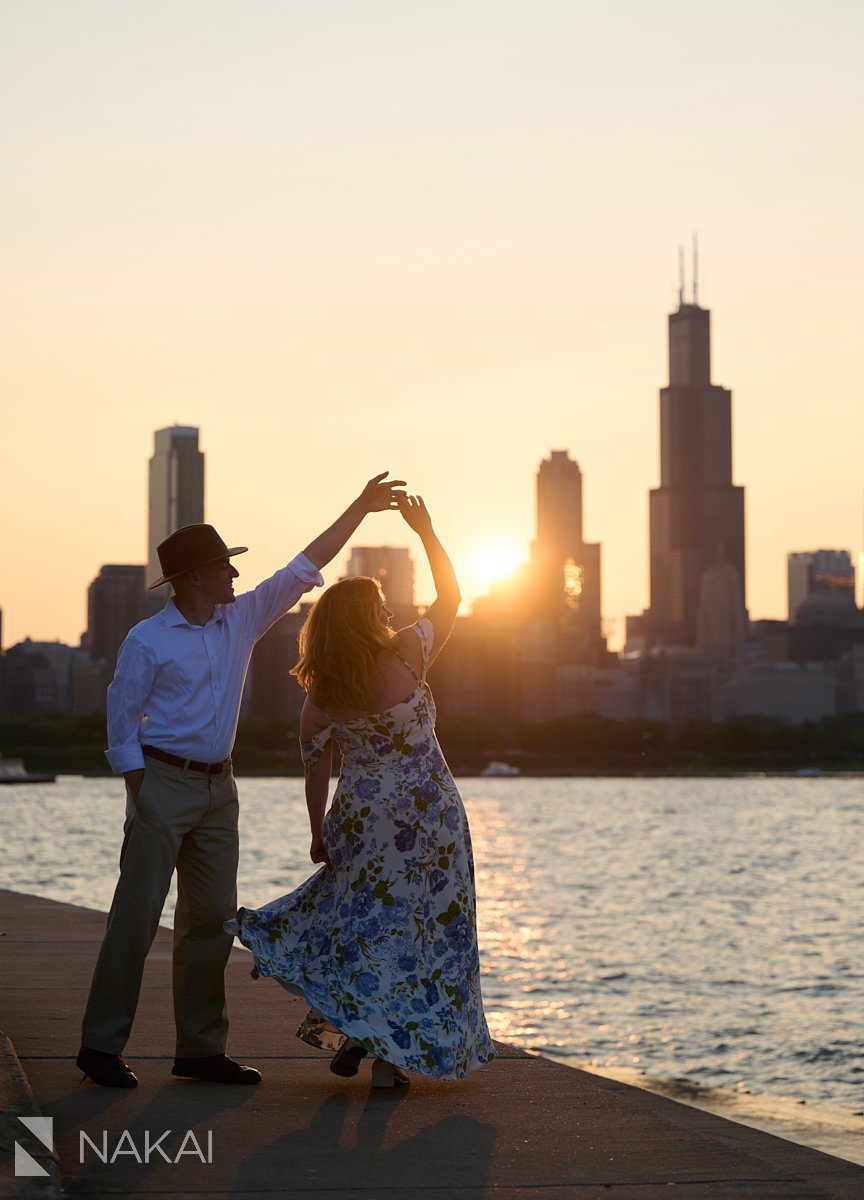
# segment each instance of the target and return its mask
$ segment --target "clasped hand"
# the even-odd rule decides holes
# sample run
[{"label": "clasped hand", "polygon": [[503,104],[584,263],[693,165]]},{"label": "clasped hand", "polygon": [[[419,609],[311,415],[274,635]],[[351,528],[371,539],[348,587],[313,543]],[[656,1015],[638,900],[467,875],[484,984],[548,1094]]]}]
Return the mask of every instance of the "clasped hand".
[{"label": "clasped hand", "polygon": [[366,512],[383,511],[389,509],[398,509],[408,525],[422,537],[432,531],[432,521],[421,495],[409,495],[399,489],[405,486],[406,480],[384,480],[389,472],[383,472],[369,480],[362,492],[360,499]]},{"label": "clasped hand", "polygon": [[329,856],[324,841],[323,834],[313,834],[310,850],[310,858],[313,863],[319,863],[323,862],[326,866],[331,866]]},{"label": "clasped hand", "polygon": [[432,524],[430,515],[421,496],[414,496],[399,492],[396,498],[397,506],[407,524],[422,537],[432,531]]},{"label": "clasped hand", "polygon": [[384,481],[389,472],[385,471],[369,480],[361,493],[360,500],[366,512],[374,512],[398,508],[397,496],[401,494],[393,490],[404,486],[406,481],[402,480],[396,480]]}]

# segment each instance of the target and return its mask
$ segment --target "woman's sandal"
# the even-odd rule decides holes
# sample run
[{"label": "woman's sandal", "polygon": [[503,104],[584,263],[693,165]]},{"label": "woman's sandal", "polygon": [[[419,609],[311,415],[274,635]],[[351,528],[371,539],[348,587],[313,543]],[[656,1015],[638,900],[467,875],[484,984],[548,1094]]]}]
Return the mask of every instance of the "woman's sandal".
[{"label": "woman's sandal", "polygon": [[372,1065],[372,1088],[388,1088],[409,1083],[409,1075],[402,1069],[376,1057]]},{"label": "woman's sandal", "polygon": [[341,1077],[352,1077],[357,1074],[360,1061],[367,1056],[368,1052],[366,1048],[352,1039],[348,1038],[343,1045],[334,1055],[329,1065],[330,1071]]}]

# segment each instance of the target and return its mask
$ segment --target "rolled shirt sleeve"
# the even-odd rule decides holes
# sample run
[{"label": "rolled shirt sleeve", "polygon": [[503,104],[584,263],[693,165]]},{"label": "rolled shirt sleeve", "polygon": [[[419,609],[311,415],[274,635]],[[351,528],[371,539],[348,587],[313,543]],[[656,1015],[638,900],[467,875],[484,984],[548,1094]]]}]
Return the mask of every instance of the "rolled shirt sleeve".
[{"label": "rolled shirt sleeve", "polygon": [[324,580],[319,570],[302,551],[285,567],[250,591],[237,596],[236,603],[243,613],[249,635],[254,640],[260,638],[273,624],[296,604],[304,593],[316,586],[323,586]]},{"label": "rolled shirt sleeve", "polygon": [[113,772],[117,774],[144,768],[144,757],[140,746],[139,734],[144,714],[144,706],[151,689],[155,673],[154,659],[147,646],[135,637],[127,636],[120,649],[113,680],[107,691],[107,726],[109,747],[105,754]]}]

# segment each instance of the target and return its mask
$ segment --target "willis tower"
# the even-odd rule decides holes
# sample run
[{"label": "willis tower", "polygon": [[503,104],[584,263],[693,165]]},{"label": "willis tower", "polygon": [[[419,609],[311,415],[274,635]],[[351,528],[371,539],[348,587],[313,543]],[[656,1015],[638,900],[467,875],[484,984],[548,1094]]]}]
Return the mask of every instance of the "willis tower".
[{"label": "willis tower", "polygon": [[710,355],[710,312],[698,305],[694,249],[693,300],[689,303],[684,300],[683,265],[678,310],[669,316],[669,385],[660,391],[660,486],[650,491],[650,609],[646,615],[650,645],[696,646],[700,639],[700,605],[710,604],[710,589],[720,567],[741,620],[745,619],[744,489],[732,483],[731,391],[711,382]]}]

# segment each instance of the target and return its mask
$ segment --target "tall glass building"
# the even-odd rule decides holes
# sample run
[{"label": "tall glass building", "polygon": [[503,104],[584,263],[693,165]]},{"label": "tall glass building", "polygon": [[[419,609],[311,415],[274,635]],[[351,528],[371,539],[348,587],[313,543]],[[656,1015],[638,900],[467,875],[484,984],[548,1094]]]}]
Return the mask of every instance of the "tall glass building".
[{"label": "tall glass building", "polygon": [[[199,449],[199,431],[197,427],[174,426],[155,432],[154,454],[149,463],[148,567],[147,585],[162,574],[156,547],[181,526],[204,522],[204,454]],[[150,594],[150,610],[155,611],[164,606],[167,595],[161,588]]]}]

